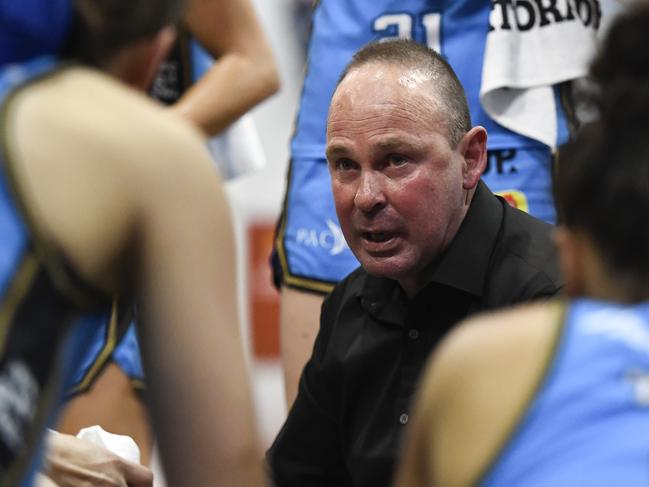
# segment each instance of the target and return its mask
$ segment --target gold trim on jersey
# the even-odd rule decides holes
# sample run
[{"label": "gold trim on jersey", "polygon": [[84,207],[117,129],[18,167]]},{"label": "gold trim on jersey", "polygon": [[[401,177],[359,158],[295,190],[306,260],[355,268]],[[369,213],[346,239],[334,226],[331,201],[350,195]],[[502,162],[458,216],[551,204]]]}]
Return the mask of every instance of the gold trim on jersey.
[{"label": "gold trim on jersey", "polygon": [[560,299],[555,302],[558,309],[556,310],[557,318],[551,344],[545,352],[545,357],[539,374],[529,392],[526,400],[523,401],[518,411],[516,411],[500,442],[491,455],[488,456],[482,468],[478,470],[474,480],[468,483],[469,486],[478,487],[483,483],[486,477],[494,467],[504,451],[513,439],[530,408],[546,381],[549,373],[555,362],[557,355],[564,333],[566,323],[567,303],[565,299]]},{"label": "gold trim on jersey", "polygon": [[131,379],[131,383],[133,388],[137,391],[145,391],[146,389],[146,383],[144,380],[140,379]]},{"label": "gold trim on jersey", "polygon": [[[70,299],[78,306],[83,309],[97,303],[99,299],[109,301],[109,297],[105,293],[100,291],[73,275],[60,252],[46,239],[41,230],[35,223],[32,211],[22,195],[18,181],[15,160],[17,151],[8,129],[10,113],[14,99],[25,87],[37,81],[41,81],[53,76],[67,65],[62,65],[42,75],[38,76],[18,87],[9,94],[0,108],[0,153],[3,159],[8,186],[16,206],[27,226],[36,254],[40,259],[58,290]],[[77,285],[74,281],[79,281],[83,286]]]},{"label": "gold trim on jersey", "polygon": [[275,248],[277,252],[282,270],[282,284],[307,291],[328,294],[333,290],[335,284],[315,279],[296,276],[291,273],[289,267],[284,244],[285,231],[287,223],[288,196],[291,188],[292,181],[291,181],[293,161],[290,161],[288,170],[286,194],[284,199],[282,212],[280,216],[279,226],[275,240]]},{"label": "gold trim on jersey", "polygon": [[23,301],[30,290],[35,277],[39,268],[39,263],[35,256],[30,252],[23,256],[20,264],[12,277],[12,281],[5,295],[4,299],[0,304],[0,356],[4,356],[6,340],[9,330],[10,325],[19,306]]},{"label": "gold trim on jersey", "polygon": [[115,298],[112,305],[110,318],[106,330],[104,345],[94,361],[77,385],[65,393],[68,395],[74,395],[85,391],[90,387],[101,371],[115,350],[117,344],[118,332],[118,299]]},{"label": "gold trim on jersey", "polygon": [[282,279],[284,284],[309,291],[313,291],[324,294],[329,294],[333,289],[335,284],[328,283],[314,279],[305,278],[292,275],[290,272],[288,263],[284,248],[284,238],[286,222],[285,216],[283,216],[281,221],[280,226],[276,239],[276,248],[282,269],[283,277]]}]

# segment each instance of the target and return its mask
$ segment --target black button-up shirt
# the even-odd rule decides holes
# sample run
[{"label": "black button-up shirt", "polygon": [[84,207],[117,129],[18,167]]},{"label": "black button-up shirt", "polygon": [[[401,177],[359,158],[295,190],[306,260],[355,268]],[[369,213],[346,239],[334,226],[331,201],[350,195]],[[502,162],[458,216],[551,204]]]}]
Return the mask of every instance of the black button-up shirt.
[{"label": "black button-up shirt", "polygon": [[450,246],[426,271],[427,285],[410,301],[396,281],[373,277],[360,268],[340,283],[323,303],[320,328],[312,356],[302,374],[297,398],[283,427],[267,455],[273,481],[280,487],[378,487],[390,485],[402,430],[408,422],[409,409],[419,376],[432,349],[454,323],[472,313],[513,303],[557,294],[562,284],[557,267],[550,226],[512,208],[503,200],[493,196],[484,184],[480,183],[465,219]]}]

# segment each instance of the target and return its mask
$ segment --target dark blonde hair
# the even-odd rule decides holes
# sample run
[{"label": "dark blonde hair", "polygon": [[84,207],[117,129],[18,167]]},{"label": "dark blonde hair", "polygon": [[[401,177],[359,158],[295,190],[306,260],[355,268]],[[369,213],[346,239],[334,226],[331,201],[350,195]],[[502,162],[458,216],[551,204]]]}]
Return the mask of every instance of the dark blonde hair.
[{"label": "dark blonde hair", "polygon": [[636,283],[637,292],[641,298],[649,286],[649,226],[646,221],[649,210],[649,144],[646,137],[649,132],[649,51],[641,46],[649,46],[649,5],[641,5],[620,16],[612,26],[599,54],[592,64],[591,73],[599,88],[594,101],[601,115],[598,121],[584,128],[575,142],[561,149],[556,182],[557,204],[562,224],[587,235],[599,251],[609,271]]},{"label": "dark blonde hair", "polygon": [[136,41],[154,37],[165,26],[177,23],[184,9],[185,0],[74,0],[75,14],[66,46],[63,50],[62,57],[71,58],[90,65],[100,65],[123,48]]},{"label": "dark blonde hair", "polygon": [[464,90],[452,67],[447,63],[440,54],[424,45],[411,40],[399,39],[376,41],[367,44],[355,53],[339,78],[338,85],[353,70],[362,66],[375,62],[395,65],[410,69],[419,69],[427,71],[433,74],[435,79],[434,84],[438,99],[446,109],[448,116],[448,138],[451,145],[455,147],[466,133],[471,129],[471,122],[470,113]]}]

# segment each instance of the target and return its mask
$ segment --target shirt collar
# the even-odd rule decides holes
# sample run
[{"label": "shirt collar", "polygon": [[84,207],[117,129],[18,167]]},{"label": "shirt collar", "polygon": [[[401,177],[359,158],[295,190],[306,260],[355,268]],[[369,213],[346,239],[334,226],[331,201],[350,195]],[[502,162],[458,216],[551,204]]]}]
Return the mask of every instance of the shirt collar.
[{"label": "shirt collar", "polygon": [[477,296],[482,296],[484,283],[489,268],[490,258],[500,231],[503,218],[502,202],[491,192],[484,182],[480,181],[478,185],[468,211],[456,235],[440,258],[431,264],[425,271],[426,283],[433,282],[456,288]]}]

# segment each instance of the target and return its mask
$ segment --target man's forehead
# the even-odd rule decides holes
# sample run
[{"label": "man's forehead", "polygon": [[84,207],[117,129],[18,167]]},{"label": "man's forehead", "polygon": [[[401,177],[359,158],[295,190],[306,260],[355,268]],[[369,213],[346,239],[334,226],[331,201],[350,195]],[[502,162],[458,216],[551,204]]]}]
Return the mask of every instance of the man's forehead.
[{"label": "man's forehead", "polygon": [[436,90],[432,83],[434,78],[430,74],[418,69],[407,69],[379,63],[373,63],[353,69],[345,78],[338,87],[332,98],[328,119],[328,130],[332,122],[342,119],[395,115],[415,116],[420,118],[420,122],[431,120],[438,122],[440,117],[445,118],[446,113],[445,106],[436,94]]},{"label": "man's forehead", "polygon": [[406,68],[390,64],[373,62],[355,68],[347,74],[335,91],[331,103],[330,112],[345,108],[362,108],[370,104],[379,104],[400,103],[404,104],[431,103],[430,108],[438,108],[442,105],[437,100],[434,74],[423,69],[413,68]]},{"label": "man's forehead", "polygon": [[376,61],[372,61],[353,68],[340,83],[336,91],[359,89],[364,85],[368,83],[373,84],[389,83],[394,84],[410,89],[415,89],[427,83],[433,83],[430,88],[434,87],[434,83],[439,78],[439,74],[427,68],[401,65],[394,63]]}]

